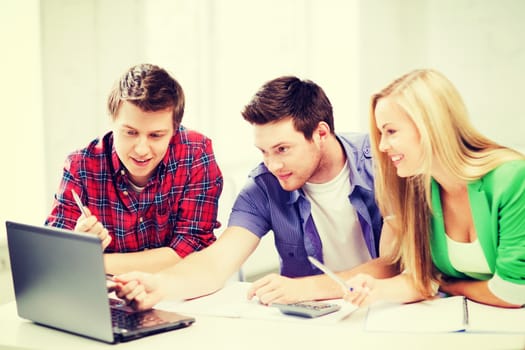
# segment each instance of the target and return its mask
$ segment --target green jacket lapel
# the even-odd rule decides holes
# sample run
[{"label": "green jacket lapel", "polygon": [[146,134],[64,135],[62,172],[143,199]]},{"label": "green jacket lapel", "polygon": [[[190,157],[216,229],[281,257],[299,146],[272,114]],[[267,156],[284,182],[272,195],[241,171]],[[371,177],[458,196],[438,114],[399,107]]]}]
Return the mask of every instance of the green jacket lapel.
[{"label": "green jacket lapel", "polygon": [[496,257],[494,253],[495,251],[496,242],[494,242],[496,235],[492,234],[493,229],[492,216],[482,179],[480,179],[470,183],[468,189],[470,204],[475,227],[477,236],[492,273],[494,273],[495,261]]}]

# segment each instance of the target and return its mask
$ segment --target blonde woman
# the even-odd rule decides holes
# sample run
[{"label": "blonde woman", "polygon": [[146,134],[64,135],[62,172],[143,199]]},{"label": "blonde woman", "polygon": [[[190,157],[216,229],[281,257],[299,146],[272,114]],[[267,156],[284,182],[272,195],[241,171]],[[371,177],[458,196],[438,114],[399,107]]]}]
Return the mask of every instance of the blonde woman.
[{"label": "blonde woman", "polygon": [[376,196],[383,214],[390,219],[385,222],[396,232],[392,260],[401,264],[403,273],[390,279],[375,279],[367,275],[359,275],[348,281],[355,291],[346,294],[345,300],[364,306],[377,300],[410,302],[432,297],[439,290],[450,295],[462,295],[477,302],[503,307],[519,307],[525,304],[525,156],[514,150],[502,146],[482,135],[471,125],[462,99],[453,85],[445,76],[434,70],[415,70],[397,79],[371,98],[370,111],[371,138],[376,168]]}]

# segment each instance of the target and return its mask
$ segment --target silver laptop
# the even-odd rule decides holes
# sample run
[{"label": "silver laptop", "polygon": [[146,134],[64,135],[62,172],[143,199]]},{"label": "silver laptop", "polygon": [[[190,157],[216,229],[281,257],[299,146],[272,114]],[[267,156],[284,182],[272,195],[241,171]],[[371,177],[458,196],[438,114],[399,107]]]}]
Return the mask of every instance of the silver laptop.
[{"label": "silver laptop", "polygon": [[189,326],[194,322],[195,318],[155,309],[138,313],[122,303],[108,297],[107,285],[101,245],[98,237],[55,228],[35,226],[6,221],[8,246],[18,315],[39,324],[110,343],[116,343]]}]

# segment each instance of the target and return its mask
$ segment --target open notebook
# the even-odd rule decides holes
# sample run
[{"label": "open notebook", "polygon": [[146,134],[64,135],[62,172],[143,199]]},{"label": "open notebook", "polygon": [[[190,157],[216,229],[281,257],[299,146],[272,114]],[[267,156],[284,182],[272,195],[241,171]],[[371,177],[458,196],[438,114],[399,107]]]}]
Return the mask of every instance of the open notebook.
[{"label": "open notebook", "polygon": [[368,331],[391,332],[463,332],[504,333],[525,333],[525,308],[509,309],[494,307],[474,302],[461,296],[455,296],[419,302],[410,304],[380,303],[374,305],[369,308],[365,327]]}]

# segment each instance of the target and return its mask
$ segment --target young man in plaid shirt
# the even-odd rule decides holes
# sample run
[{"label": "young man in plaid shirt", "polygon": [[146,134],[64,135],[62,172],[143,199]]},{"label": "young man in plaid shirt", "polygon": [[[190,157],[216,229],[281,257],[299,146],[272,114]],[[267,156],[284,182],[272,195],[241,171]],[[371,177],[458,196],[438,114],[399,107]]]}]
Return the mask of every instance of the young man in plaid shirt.
[{"label": "young man in plaid shirt", "polygon": [[[115,274],[133,270],[155,272],[175,264],[189,254],[208,246],[216,240],[213,230],[221,225],[217,220],[218,201],[222,190],[223,178],[215,159],[210,139],[200,133],[187,129],[181,125],[185,101],[182,87],[164,69],[148,64],[142,64],[130,68],[115,85],[108,98],[108,108],[112,121],[111,130],[101,138],[97,138],[85,148],[71,153],[65,161],[62,179],[46,224],[53,226],[96,235],[100,238],[104,253],[106,272]],[[79,194],[87,215],[82,214],[73,197],[72,190]]]}]

